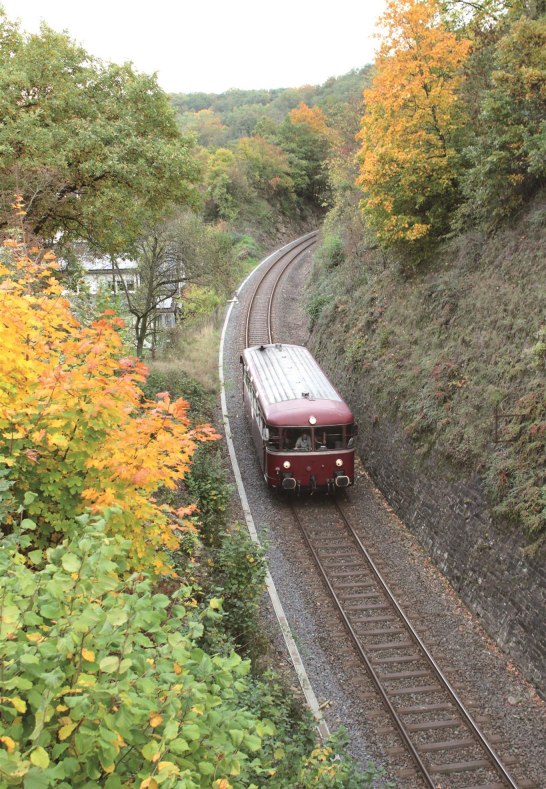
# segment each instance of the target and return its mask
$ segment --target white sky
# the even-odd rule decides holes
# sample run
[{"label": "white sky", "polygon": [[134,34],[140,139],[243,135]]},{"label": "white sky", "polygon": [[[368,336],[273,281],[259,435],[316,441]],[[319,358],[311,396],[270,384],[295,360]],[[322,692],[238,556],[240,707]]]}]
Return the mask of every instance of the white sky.
[{"label": "white sky", "polygon": [[0,0],[10,20],[21,19],[22,30],[37,32],[42,19],[56,30],[64,30],[90,53],[103,60],[120,63],[131,60],[137,70],[148,73],[157,72],[159,84],[168,92],[222,92],[231,88],[251,89],[297,87],[307,84],[321,84],[331,76],[338,76],[372,61],[375,47],[374,33],[375,23],[385,6],[385,0],[332,0],[325,6],[318,0],[152,0],[145,2],[122,0]]}]

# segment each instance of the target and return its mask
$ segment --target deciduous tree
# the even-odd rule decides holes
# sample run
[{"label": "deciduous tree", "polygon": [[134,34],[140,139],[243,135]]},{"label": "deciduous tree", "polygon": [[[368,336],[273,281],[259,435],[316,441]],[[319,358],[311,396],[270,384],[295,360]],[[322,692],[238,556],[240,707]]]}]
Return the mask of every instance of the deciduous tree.
[{"label": "deciduous tree", "polygon": [[471,128],[471,134],[465,153],[467,164],[462,183],[464,203],[458,213],[458,220],[462,225],[481,224],[490,230],[512,216],[546,180],[546,14],[521,12],[515,9],[502,20],[494,47],[490,47],[488,82],[479,94],[479,106]]},{"label": "deciduous tree", "polygon": [[[162,308],[173,303],[175,316],[179,321],[183,315],[184,287],[190,284],[205,286],[214,285],[218,293],[228,286],[232,257],[230,238],[222,230],[206,225],[194,213],[184,213],[152,228],[140,237],[135,246],[138,282],[134,291],[128,288],[126,278],[127,273],[114,262],[117,277],[125,294],[127,308],[134,321],[136,353],[139,358],[143,356],[146,342],[149,341],[153,350],[155,346],[154,336],[157,320]],[[134,269],[129,274],[134,277]]]},{"label": "deciduous tree", "polygon": [[[215,436],[209,427],[190,429],[184,400],[172,401],[166,392],[153,401],[146,401],[140,387],[148,371],[138,359],[125,356],[119,330],[122,321],[113,314],[106,314],[85,328],[75,318],[55,276],[56,264],[50,253],[29,255],[24,244],[8,239],[0,263],[0,289],[3,305],[0,328],[3,352],[0,359],[0,468],[6,469],[15,504],[10,517],[15,519],[18,507],[38,524],[37,541],[43,546],[56,541],[75,515],[88,508],[95,513],[107,507],[118,508],[110,525],[133,541],[133,563],[166,567],[160,549],[177,547],[176,528],[184,528],[176,513],[153,499],[159,489],[173,489],[186,472],[197,443]],[[28,501],[26,491],[31,491],[34,497]]]},{"label": "deciduous tree", "polygon": [[39,34],[25,35],[0,10],[0,232],[9,226],[10,206],[15,191],[22,192],[27,210],[26,222],[29,231],[46,240],[66,245],[73,239],[85,239],[96,250],[115,253],[125,251],[140,234],[145,223],[158,221],[171,206],[195,199],[193,184],[198,176],[191,140],[180,137],[168,98],[158,86],[155,77],[137,74],[130,65],[106,65],[92,57],[63,34],[56,33],[44,25]]},{"label": "deciduous tree", "polygon": [[324,112],[318,107],[311,108],[301,101],[300,104],[289,113],[280,129],[279,136],[281,146],[287,152],[296,191],[299,196],[322,207],[329,202],[330,194],[326,163],[330,152],[331,136]]},{"label": "deciduous tree", "polygon": [[437,0],[390,0],[382,20],[385,30],[376,64],[376,72],[372,87],[364,92],[366,111],[362,120],[359,183],[365,193],[363,203],[364,211],[383,244],[388,245],[439,236],[447,230],[450,212],[456,201],[459,164],[456,139],[463,122],[458,104],[458,92],[463,80],[463,68],[471,42],[459,38],[442,24]]},{"label": "deciduous tree", "polygon": [[241,161],[248,181],[252,188],[260,195],[272,201],[291,202],[293,198],[293,182],[289,160],[282,148],[260,136],[242,138],[235,146],[235,155]]}]

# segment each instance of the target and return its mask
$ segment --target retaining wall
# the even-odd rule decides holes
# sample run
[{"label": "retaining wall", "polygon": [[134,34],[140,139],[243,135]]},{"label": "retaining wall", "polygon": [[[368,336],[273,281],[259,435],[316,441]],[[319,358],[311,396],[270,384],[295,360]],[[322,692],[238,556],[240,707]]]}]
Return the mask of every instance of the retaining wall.
[{"label": "retaining wall", "polygon": [[[359,425],[359,454],[369,474],[401,519],[415,535],[467,605],[480,619],[484,628],[536,687],[541,695],[546,699],[546,563],[543,557],[531,557],[524,552],[525,543],[514,528],[492,517],[479,477],[464,478],[458,470],[450,469],[441,459],[430,456],[425,460],[416,456],[416,447],[405,435],[400,426],[386,419],[371,416],[373,409],[353,380],[340,381],[339,362],[332,361],[331,372],[354,411]],[[321,360],[328,371],[328,354],[321,353]]]}]

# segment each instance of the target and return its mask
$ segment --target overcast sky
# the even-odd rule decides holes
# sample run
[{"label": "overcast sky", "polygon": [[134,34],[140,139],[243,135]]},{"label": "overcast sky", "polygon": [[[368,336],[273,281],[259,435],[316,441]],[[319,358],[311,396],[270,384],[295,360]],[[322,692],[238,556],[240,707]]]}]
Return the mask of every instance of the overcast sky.
[{"label": "overcast sky", "polygon": [[132,61],[136,69],[148,73],[157,72],[159,84],[168,92],[222,92],[230,88],[253,89],[301,86],[305,84],[322,84],[329,76],[338,76],[372,61],[375,47],[373,36],[376,20],[385,7],[385,0],[332,0],[324,10],[318,0],[149,0],[145,3],[126,0],[0,0],[10,20],[20,19],[24,30],[36,32],[42,19],[56,30],[65,30],[90,53],[106,61],[119,62]]}]

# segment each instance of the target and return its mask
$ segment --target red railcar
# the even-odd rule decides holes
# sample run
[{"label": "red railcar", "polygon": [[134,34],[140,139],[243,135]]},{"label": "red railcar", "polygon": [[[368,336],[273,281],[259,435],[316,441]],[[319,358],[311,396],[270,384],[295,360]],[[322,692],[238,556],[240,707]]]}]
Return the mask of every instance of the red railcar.
[{"label": "red railcar", "polygon": [[357,432],[352,413],[307,349],[298,345],[272,344],[251,347],[244,350],[241,359],[243,370],[244,405],[265,480],[268,486],[282,490],[307,491],[323,490],[331,493],[354,484],[354,439]]}]

